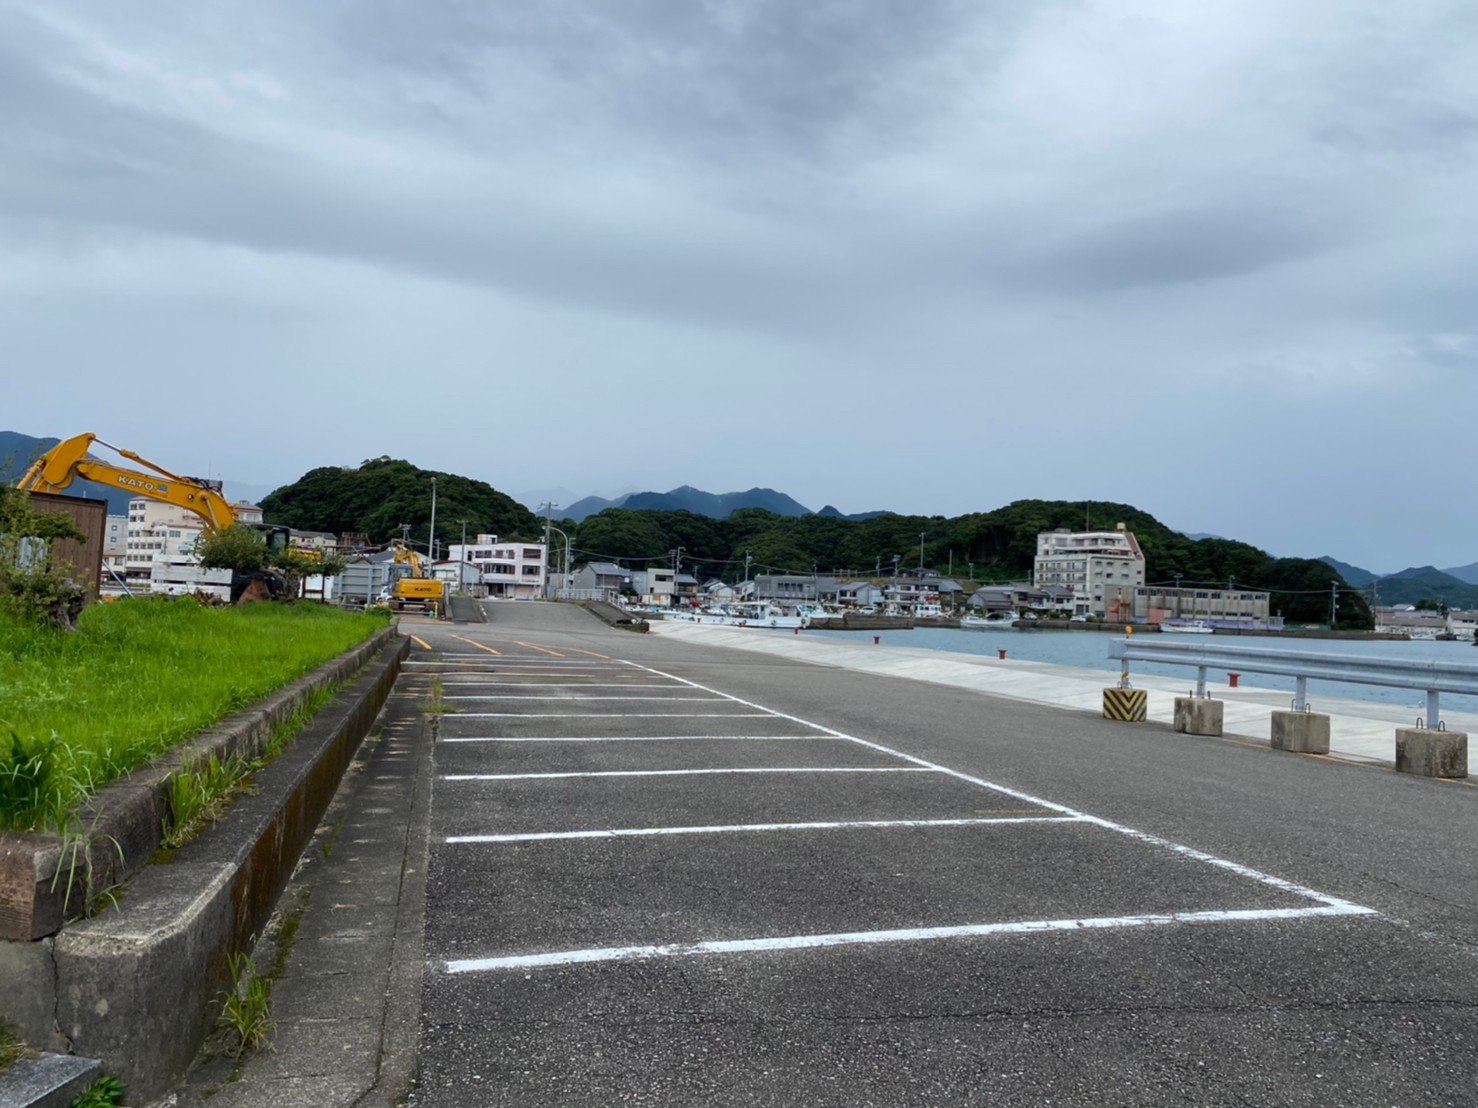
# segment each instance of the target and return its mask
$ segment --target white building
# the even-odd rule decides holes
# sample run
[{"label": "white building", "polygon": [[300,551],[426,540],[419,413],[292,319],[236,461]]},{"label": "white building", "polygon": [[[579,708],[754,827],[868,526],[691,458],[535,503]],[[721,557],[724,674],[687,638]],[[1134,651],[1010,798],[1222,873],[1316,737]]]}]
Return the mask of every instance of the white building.
[{"label": "white building", "polygon": [[129,583],[147,587],[153,575],[155,557],[174,558],[192,551],[196,539],[204,529],[205,523],[201,517],[183,507],[146,497],[137,497],[130,500],[124,558],[124,572]]},{"label": "white building", "polygon": [[1113,531],[1073,532],[1065,528],[1039,533],[1037,553],[1034,560],[1033,583],[1039,589],[1052,589],[1072,593],[1074,614],[1105,616],[1107,607],[1128,607],[1136,589],[1145,585],[1145,559],[1134,535],[1121,524]]},{"label": "white building", "polygon": [[668,608],[673,606],[676,587],[676,572],[670,568],[657,568],[644,570],[633,571],[631,575],[632,587],[638,595],[639,603],[652,607]]},{"label": "white building", "polygon": [[535,598],[543,595],[546,583],[547,565],[545,546],[536,543],[499,542],[497,535],[479,534],[474,542],[450,545],[448,561],[454,562],[465,561],[477,567],[487,596],[501,598]]}]

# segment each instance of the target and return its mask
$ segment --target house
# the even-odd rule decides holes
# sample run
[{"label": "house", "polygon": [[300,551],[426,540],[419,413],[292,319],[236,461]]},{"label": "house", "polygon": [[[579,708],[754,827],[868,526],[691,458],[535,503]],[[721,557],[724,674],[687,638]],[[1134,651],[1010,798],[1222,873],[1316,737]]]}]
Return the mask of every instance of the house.
[{"label": "house", "polygon": [[632,587],[632,572],[610,562],[591,562],[579,568],[572,576],[571,590],[577,595],[592,597],[602,594],[605,599],[612,600],[624,590]]},{"label": "house", "polygon": [[1145,585],[1145,558],[1134,535],[1121,523],[1112,531],[1073,532],[1066,528],[1039,533],[1033,569],[1033,583],[1037,588],[1071,592],[1071,609],[1074,614],[1106,616],[1110,602],[1125,609],[1120,618],[1125,615],[1134,589]]},{"label": "house", "polygon": [[643,570],[633,571],[631,575],[631,586],[637,594],[640,603],[653,607],[670,608],[674,605],[676,572],[670,566]]},{"label": "house", "polygon": [[858,607],[879,606],[885,603],[885,590],[867,581],[849,581],[838,584],[837,599],[840,604],[850,607]]},{"label": "house", "polygon": [[698,579],[690,574],[678,573],[674,582],[674,593],[676,601],[680,606],[698,606],[700,602],[700,591]]},{"label": "house", "polygon": [[527,542],[500,542],[497,535],[478,534],[475,542],[450,544],[448,562],[469,562],[478,569],[485,595],[495,598],[532,599],[544,594],[547,578],[546,548],[542,544]]},{"label": "house", "polygon": [[751,586],[746,595],[742,587],[740,592],[755,600],[782,603],[816,603],[819,599],[819,579],[813,575],[759,574],[747,583]]}]

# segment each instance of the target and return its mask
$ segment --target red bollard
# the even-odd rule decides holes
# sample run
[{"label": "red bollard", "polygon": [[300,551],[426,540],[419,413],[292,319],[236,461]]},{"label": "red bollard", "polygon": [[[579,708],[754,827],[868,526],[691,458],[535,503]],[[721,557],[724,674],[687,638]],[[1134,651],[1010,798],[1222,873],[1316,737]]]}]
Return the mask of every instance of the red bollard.
[{"label": "red bollard", "polygon": [[1229,687],[1233,688],[1237,688],[1240,674],[1235,672],[1228,672]]},{"label": "red bollard", "polygon": [[797,627],[793,629],[793,633],[798,636],[800,628],[798,627]]},{"label": "red bollard", "polygon": [[998,658],[1001,660],[1005,660],[1007,655],[1006,649],[998,649]]},{"label": "red bollard", "polygon": [[880,643],[880,636],[874,636],[873,641],[876,646]]}]

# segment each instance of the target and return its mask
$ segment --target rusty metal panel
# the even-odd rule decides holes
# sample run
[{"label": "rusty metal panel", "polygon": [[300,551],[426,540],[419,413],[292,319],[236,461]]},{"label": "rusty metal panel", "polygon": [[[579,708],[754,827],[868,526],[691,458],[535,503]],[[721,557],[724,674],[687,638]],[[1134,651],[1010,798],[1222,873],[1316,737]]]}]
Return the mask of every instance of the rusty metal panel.
[{"label": "rusty metal panel", "polygon": [[69,515],[76,526],[86,537],[85,543],[70,539],[57,541],[52,547],[58,563],[66,566],[68,575],[86,588],[89,602],[97,600],[102,570],[108,508],[107,501],[36,492],[30,492],[31,504],[34,511],[51,513],[58,512]]}]

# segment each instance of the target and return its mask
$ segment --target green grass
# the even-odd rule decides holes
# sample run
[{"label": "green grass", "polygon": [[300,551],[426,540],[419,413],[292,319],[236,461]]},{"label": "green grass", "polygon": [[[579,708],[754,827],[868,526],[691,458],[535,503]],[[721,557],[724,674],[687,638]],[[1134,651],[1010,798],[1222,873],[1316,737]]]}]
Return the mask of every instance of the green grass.
[{"label": "green grass", "polygon": [[170,812],[161,846],[171,850],[181,846],[201,830],[221,817],[234,794],[246,787],[245,777],[257,764],[239,756],[229,756],[223,760],[212,754],[204,763],[183,768],[171,780]]},{"label": "green grass", "polygon": [[137,599],[88,607],[75,634],[59,633],[0,617],[0,829],[67,828],[80,801],[103,785],[350,648],[384,626],[382,616],[310,604],[207,608],[189,600]]},{"label": "green grass", "polygon": [[276,1026],[270,1015],[271,980],[256,975],[250,955],[240,952],[230,956],[229,965],[232,981],[231,989],[226,993],[224,1006],[217,1022],[232,1036],[231,1052],[238,1063],[248,1051],[271,1047],[270,1033]]}]

